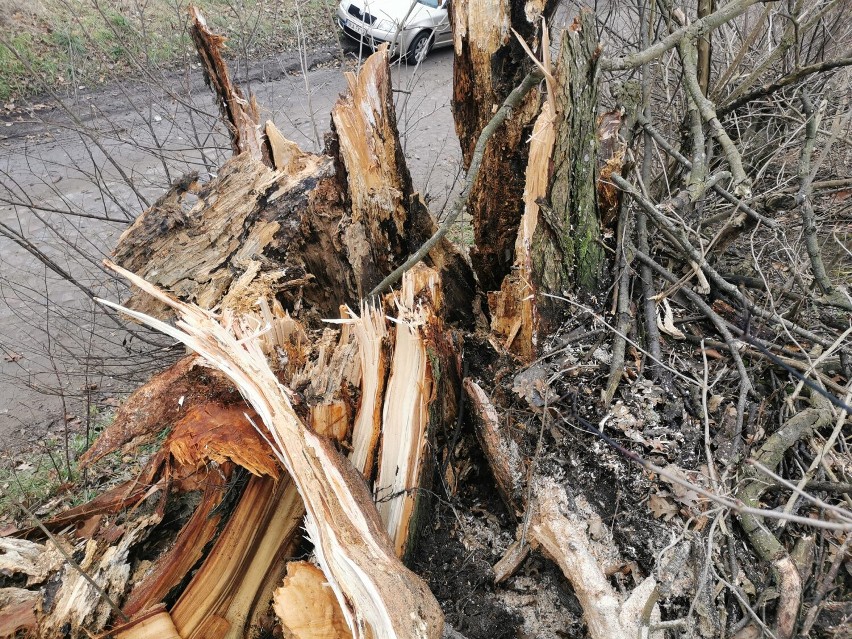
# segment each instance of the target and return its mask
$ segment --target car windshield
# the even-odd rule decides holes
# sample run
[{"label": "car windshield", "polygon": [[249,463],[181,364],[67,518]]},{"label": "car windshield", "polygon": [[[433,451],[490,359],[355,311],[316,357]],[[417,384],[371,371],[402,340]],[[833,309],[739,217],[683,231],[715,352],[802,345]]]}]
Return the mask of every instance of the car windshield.
[{"label": "car windshield", "polygon": [[432,8],[438,8],[438,0],[417,0],[418,3],[426,6]]}]

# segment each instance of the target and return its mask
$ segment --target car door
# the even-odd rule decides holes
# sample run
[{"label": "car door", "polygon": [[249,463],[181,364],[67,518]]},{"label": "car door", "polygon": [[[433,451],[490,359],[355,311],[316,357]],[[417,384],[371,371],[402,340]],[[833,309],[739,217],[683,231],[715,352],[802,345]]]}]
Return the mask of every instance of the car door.
[{"label": "car door", "polygon": [[452,43],[452,35],[449,17],[447,10],[448,0],[444,0],[442,4],[439,8],[429,10],[434,16],[434,31],[435,37],[434,42],[434,46],[440,46]]}]

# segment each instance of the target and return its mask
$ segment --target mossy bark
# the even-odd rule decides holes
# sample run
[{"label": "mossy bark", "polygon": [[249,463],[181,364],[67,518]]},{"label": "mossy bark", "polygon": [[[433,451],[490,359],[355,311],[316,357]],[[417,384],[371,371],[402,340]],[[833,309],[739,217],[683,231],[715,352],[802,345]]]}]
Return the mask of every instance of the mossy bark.
[{"label": "mossy bark", "polygon": [[563,33],[560,57],[557,69],[557,84],[556,101],[559,119],[553,156],[553,170],[550,186],[550,206],[542,209],[544,223],[537,226],[532,249],[534,277],[541,291],[558,295],[574,290],[593,295],[601,287],[605,257],[600,241],[600,228],[596,194],[598,141],[597,137],[598,51],[593,13],[585,9]]}]

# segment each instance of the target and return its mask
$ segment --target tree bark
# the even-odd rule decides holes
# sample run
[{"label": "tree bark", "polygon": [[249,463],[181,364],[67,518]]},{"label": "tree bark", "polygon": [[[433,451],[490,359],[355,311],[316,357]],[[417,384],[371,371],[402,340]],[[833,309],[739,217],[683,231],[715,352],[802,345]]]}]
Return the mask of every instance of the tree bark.
[{"label": "tree bark", "polygon": [[570,290],[577,290],[594,295],[602,285],[604,253],[600,243],[600,227],[596,194],[598,141],[597,137],[598,49],[593,12],[583,9],[578,18],[563,32],[560,58],[558,63],[556,101],[559,120],[553,154],[553,170],[550,188],[550,207],[543,210],[544,224],[538,225],[533,242],[533,276],[543,292],[560,295]]},{"label": "tree bark", "polygon": [[[523,78],[531,65],[528,56],[512,32],[512,28],[532,47],[536,46],[539,32],[538,17],[549,14],[555,4],[550,0],[536,0],[526,3],[516,0],[500,0],[494,3],[482,3],[475,0],[454,0],[451,9],[455,45],[453,113],[465,168],[470,166],[476,141],[496,109]],[[474,269],[485,291],[497,290],[513,264],[515,240],[523,209],[524,175],[528,157],[527,139],[538,110],[540,95],[534,90],[491,137],[486,148],[478,178],[471,188],[468,211],[472,219],[475,244],[471,253]]]}]

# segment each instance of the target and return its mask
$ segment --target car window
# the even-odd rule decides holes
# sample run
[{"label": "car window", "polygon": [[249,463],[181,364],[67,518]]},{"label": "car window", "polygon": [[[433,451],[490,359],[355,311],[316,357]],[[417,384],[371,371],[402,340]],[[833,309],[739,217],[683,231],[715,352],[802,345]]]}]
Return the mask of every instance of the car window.
[{"label": "car window", "polygon": [[424,5],[428,7],[437,9],[438,7],[438,0],[417,0],[419,4],[420,4]]}]

